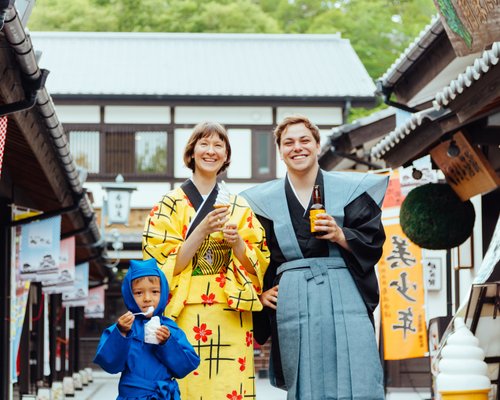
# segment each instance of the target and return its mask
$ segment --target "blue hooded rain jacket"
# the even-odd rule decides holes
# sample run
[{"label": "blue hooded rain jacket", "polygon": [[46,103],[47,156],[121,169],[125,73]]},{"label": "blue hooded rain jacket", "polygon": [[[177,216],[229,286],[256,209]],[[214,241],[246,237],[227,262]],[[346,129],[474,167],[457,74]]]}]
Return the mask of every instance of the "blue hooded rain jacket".
[{"label": "blue hooded rain jacket", "polygon": [[100,365],[106,371],[113,374],[121,372],[118,400],[180,400],[180,395],[176,378],[182,378],[197,368],[200,362],[199,357],[187,339],[185,334],[174,321],[162,315],[167,303],[169,291],[168,283],[164,274],[158,267],[154,258],[146,261],[131,261],[129,269],[122,283],[122,294],[126,307],[134,313],[141,311],[133,296],[131,283],[134,279],[146,276],[159,276],[161,284],[161,291],[160,300],[153,314],[160,317],[161,324],[168,327],[171,334],[169,339],[162,345],[144,343],[144,324],[150,320],[143,315],[138,315],[126,337],[122,336],[116,323],[107,328],[102,334],[93,363]]}]

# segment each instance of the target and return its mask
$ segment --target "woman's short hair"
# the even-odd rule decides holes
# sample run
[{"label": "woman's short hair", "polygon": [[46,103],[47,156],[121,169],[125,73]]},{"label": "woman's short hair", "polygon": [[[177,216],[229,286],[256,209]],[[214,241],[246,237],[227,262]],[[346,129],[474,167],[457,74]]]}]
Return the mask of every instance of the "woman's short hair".
[{"label": "woman's short hair", "polygon": [[191,135],[185,147],[183,160],[186,166],[194,172],[195,172],[195,164],[193,156],[196,143],[201,139],[212,136],[213,134],[217,134],[220,139],[225,143],[227,159],[217,173],[219,174],[227,169],[231,161],[231,148],[228,136],[226,130],[221,124],[214,122],[201,122],[195,126]]},{"label": "woman's short hair", "polygon": [[319,128],[306,117],[302,115],[298,114],[294,114],[286,117],[281,121],[275,129],[274,132],[275,141],[278,147],[280,147],[280,141],[283,133],[285,133],[289,126],[302,123],[310,130],[313,136],[317,143],[320,143],[320,133]]}]

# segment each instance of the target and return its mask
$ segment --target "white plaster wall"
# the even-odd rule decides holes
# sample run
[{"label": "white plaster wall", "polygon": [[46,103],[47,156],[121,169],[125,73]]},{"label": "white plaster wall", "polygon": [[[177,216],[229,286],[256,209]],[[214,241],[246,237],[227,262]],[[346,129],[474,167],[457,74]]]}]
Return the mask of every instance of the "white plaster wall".
[{"label": "white plaster wall", "polygon": [[119,123],[126,124],[124,123],[139,124],[166,124],[170,123],[170,107],[160,106],[106,106],[104,113],[104,123]]},{"label": "white plaster wall", "polygon": [[59,120],[63,123],[96,123],[96,124],[100,122],[100,106],[79,106],[59,105],[55,105],[55,109]]},{"label": "white plaster wall", "polygon": [[305,116],[309,118],[314,124],[319,125],[330,125],[334,126],[342,124],[342,109],[338,107],[277,107],[277,119],[278,123],[284,118],[292,114],[300,114]]},{"label": "white plaster wall", "polygon": [[329,129],[327,130],[320,130],[320,145],[322,148],[325,144],[329,143],[329,137],[331,134],[331,130]]},{"label": "white plaster wall", "polygon": [[192,132],[192,129],[180,128],[175,130],[174,149],[174,176],[179,177],[186,178],[192,176],[192,171],[184,165],[183,157],[184,149],[189,138]]},{"label": "white plaster wall", "polygon": [[251,178],[252,168],[251,169],[252,159],[252,152],[258,149],[252,149],[251,142],[251,129],[229,129],[228,134],[231,145],[231,149],[232,153],[231,158],[231,163],[227,171],[228,178]]},{"label": "white plaster wall", "polygon": [[[470,239],[460,246],[461,255],[461,260],[464,261],[464,254],[467,255],[471,253],[471,241],[472,243],[472,265],[475,267],[471,269],[459,269],[459,285],[454,281],[454,286],[455,290],[460,290],[460,306],[468,302],[471,287],[474,279],[480,269],[483,258],[482,233],[482,226],[481,215],[482,211],[481,200],[481,196],[477,195],[470,199],[475,209],[476,217],[472,235],[472,242]],[[458,264],[458,253],[459,249],[457,247],[452,254],[452,264],[455,268]]]},{"label": "white plaster wall", "polygon": [[[126,181],[126,183],[137,187],[137,190],[133,191],[131,195],[131,208],[151,208],[153,204],[160,200],[163,195],[168,192],[171,188],[170,184],[166,182],[153,182],[149,183],[141,182],[130,182]],[[88,182],[83,186],[92,192],[94,200],[93,206],[97,208],[102,208],[103,199],[105,192],[102,188],[100,183]]]},{"label": "white plaster wall", "polygon": [[199,107],[179,106],[175,108],[175,124],[196,124],[202,121],[214,121],[223,124],[241,124],[264,125],[272,124],[272,107],[213,107],[209,106],[205,107]]}]

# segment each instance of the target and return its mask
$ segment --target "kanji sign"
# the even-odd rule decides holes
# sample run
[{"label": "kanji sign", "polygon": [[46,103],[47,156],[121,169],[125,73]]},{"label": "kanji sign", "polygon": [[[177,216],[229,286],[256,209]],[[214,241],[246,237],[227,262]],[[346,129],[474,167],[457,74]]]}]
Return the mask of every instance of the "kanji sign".
[{"label": "kanji sign", "polygon": [[384,342],[384,360],[397,360],[411,358],[423,357],[428,350],[424,304],[424,297],[423,274],[421,260],[421,249],[409,240],[403,232],[399,224],[385,226],[387,239],[384,245],[382,258],[378,263],[381,293],[381,304],[382,326]]}]

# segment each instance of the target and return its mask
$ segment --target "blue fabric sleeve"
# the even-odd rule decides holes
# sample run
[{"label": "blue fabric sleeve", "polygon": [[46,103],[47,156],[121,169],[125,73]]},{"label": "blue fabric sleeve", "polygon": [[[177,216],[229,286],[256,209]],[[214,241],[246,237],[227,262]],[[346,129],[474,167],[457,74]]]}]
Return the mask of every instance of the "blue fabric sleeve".
[{"label": "blue fabric sleeve", "polygon": [[120,332],[116,324],[114,324],[105,330],[102,335],[93,362],[102,367],[106,372],[114,374],[121,372],[125,369],[131,342],[133,336],[131,330],[125,338]]},{"label": "blue fabric sleeve", "polygon": [[187,339],[185,334],[177,325],[173,320],[163,317],[162,320],[162,325],[166,325],[170,331],[170,338],[162,345],[157,346],[156,355],[162,364],[167,367],[175,378],[182,378],[197,368],[200,363],[200,359],[192,346]]}]

